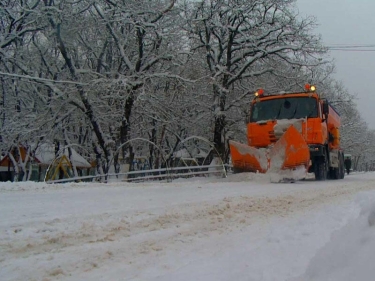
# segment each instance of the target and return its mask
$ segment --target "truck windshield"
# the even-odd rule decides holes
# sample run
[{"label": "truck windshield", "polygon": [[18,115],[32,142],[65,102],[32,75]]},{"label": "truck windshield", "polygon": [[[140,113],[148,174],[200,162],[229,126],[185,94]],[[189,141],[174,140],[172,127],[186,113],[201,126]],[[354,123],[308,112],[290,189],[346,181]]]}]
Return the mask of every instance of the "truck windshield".
[{"label": "truck windshield", "polygon": [[315,98],[307,97],[296,97],[294,98],[289,97],[285,98],[277,98],[269,100],[266,100],[254,103],[251,109],[250,122],[255,122],[269,120],[292,119],[307,118],[318,117],[318,112],[317,101]]}]

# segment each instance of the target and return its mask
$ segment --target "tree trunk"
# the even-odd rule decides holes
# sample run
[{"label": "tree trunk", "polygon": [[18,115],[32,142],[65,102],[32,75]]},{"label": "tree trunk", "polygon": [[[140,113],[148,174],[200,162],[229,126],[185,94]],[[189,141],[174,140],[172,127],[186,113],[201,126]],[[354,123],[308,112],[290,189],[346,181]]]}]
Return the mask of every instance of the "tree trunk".
[{"label": "tree trunk", "polygon": [[[156,129],[157,123],[154,118],[153,120],[152,118],[151,124],[152,126],[151,133],[149,133],[149,139],[152,143],[156,144],[157,143],[156,134],[157,136],[157,131]],[[149,158],[150,168],[153,167],[156,162],[156,160],[154,164],[154,158],[156,159],[157,157],[155,154],[158,152],[155,152],[155,147],[153,144],[149,144],[149,150],[150,156]]]},{"label": "tree trunk", "polygon": [[[120,139],[121,145],[125,143],[129,140],[130,130],[130,118],[132,110],[134,103],[134,99],[133,94],[130,94],[125,103],[123,120],[120,129]],[[128,145],[122,148],[122,155],[124,160],[126,157],[126,150],[128,149],[129,153],[129,157],[128,157],[127,161],[130,166],[129,170],[131,171],[132,169],[132,164],[134,157],[131,147],[131,144]]]},{"label": "tree trunk", "polygon": [[220,115],[215,117],[214,137],[215,150],[216,148],[218,155],[218,156],[222,158],[223,159],[225,152],[224,130],[225,128],[225,117],[224,115]]},{"label": "tree trunk", "polygon": [[224,109],[225,111],[226,94],[227,93],[223,92],[216,87],[214,85],[214,90],[215,100],[214,104],[215,108],[214,116],[214,141],[215,149],[217,150],[218,156],[222,159],[226,158],[225,157],[225,147],[226,145],[225,140],[225,136],[224,132],[226,123]]},{"label": "tree trunk", "polygon": [[[84,89],[81,85],[77,84],[76,88],[79,94],[81,101],[83,104],[85,109],[85,113],[90,122],[96,137],[99,145],[104,153],[106,164],[108,166],[110,160],[112,156],[112,152],[107,146],[105,135],[103,133],[99,123],[92,106],[90,102],[87,94]],[[53,20],[49,19],[55,29],[56,27],[56,36],[58,43],[58,47],[65,62],[66,63],[73,81],[79,81],[74,64],[62,39],[60,32],[60,24],[55,24]],[[106,172],[108,172],[109,167],[105,168]]]}]

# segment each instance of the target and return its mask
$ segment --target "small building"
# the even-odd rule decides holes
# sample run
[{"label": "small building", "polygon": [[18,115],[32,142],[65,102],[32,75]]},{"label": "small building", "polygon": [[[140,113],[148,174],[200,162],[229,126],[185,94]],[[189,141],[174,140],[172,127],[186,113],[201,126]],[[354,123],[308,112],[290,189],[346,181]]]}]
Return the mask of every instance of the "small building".
[{"label": "small building", "polygon": [[[63,149],[61,154],[57,157],[55,157],[55,149],[54,145],[46,144],[41,144],[35,151],[26,167],[28,174],[31,167],[30,181],[44,181],[44,179],[51,180],[73,177],[72,163],[69,159],[69,152],[68,148]],[[92,170],[92,165],[82,156],[71,147],[72,159],[79,175],[80,176],[89,175]],[[14,170],[13,163],[7,154],[0,160],[0,181],[14,181]],[[20,146],[18,151],[11,153],[15,155],[15,159],[18,163],[20,155],[23,163],[26,158],[27,150],[24,146]],[[18,180],[22,180],[24,174],[21,170],[20,172]]]}]

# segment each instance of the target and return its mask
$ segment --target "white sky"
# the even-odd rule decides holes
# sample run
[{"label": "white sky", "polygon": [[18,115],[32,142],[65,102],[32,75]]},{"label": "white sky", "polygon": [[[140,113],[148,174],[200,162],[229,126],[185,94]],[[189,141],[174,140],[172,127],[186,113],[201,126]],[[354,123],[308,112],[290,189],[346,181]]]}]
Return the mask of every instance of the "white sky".
[{"label": "white sky", "polygon": [[[323,42],[328,46],[336,44],[363,45],[375,44],[375,18],[374,14],[375,8],[375,0],[297,0],[297,6],[300,11],[301,15],[312,15],[316,17],[319,25],[316,30],[317,33],[322,35]],[[336,79],[343,82],[345,86],[352,94],[356,94],[358,98],[357,102],[359,110],[363,118],[368,124],[371,129],[375,129],[375,94],[373,90],[372,82],[375,82],[375,52],[362,51],[358,52],[340,51],[331,51],[331,56],[335,59],[336,69]]]},{"label": "white sky", "polygon": [[269,175],[245,173],[221,178],[209,178],[181,179],[168,183],[160,181],[140,183],[112,182],[108,184],[84,183],[51,184],[28,182],[0,182],[0,281],[18,280],[105,281],[228,281],[325,281],[373,281],[375,274],[375,173],[352,173],[343,180],[317,181],[309,180],[292,183],[270,183]]}]

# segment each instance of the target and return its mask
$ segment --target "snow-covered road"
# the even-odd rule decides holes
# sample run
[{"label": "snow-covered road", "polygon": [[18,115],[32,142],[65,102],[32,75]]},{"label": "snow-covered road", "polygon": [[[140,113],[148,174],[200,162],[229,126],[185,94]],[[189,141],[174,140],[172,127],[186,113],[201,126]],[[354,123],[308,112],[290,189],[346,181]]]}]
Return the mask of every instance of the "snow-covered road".
[{"label": "snow-covered road", "polygon": [[[344,180],[320,182],[309,180],[288,184],[271,184],[267,176],[249,174],[231,175],[225,179],[203,178],[199,180],[182,180],[171,183],[119,183],[103,184],[91,183],[55,185],[48,185],[41,183],[0,183],[0,280],[215,280],[368,280],[365,274],[375,274],[374,269],[363,270],[364,262],[360,274],[358,266],[351,268],[350,273],[339,277],[344,272],[341,267],[355,264],[350,253],[343,251],[348,241],[358,241],[349,249],[357,254],[355,261],[375,258],[375,254],[369,257],[370,253],[360,254],[370,245],[375,245],[375,227],[369,225],[368,218],[375,203],[375,173],[349,175]],[[341,263],[329,265],[338,257]],[[344,279],[362,274],[359,279]],[[352,233],[350,240],[345,233]],[[331,241],[332,234],[337,238]]]}]

